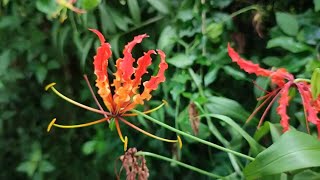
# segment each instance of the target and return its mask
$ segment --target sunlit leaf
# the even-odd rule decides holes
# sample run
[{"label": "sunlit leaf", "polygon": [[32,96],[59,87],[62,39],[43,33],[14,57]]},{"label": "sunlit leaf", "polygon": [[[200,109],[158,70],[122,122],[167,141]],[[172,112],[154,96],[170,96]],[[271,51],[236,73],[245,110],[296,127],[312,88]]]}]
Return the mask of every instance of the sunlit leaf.
[{"label": "sunlit leaf", "polygon": [[291,37],[279,36],[281,37],[277,37],[268,41],[267,45],[267,49],[268,48],[280,47],[289,51],[293,53],[297,53],[305,51],[310,51],[311,49],[311,48],[304,44],[296,41],[292,38]]},{"label": "sunlit leaf", "polygon": [[279,140],[258,155],[253,162],[249,163],[244,170],[244,174],[247,179],[255,179],[274,174],[312,167],[316,167],[320,166],[320,142],[314,137],[305,133],[293,130],[290,130],[281,136]]},{"label": "sunlit leaf", "polygon": [[292,14],[280,12],[277,12],[276,15],[276,20],[278,25],[281,29],[284,32],[289,35],[293,36],[297,34],[299,29],[299,27],[298,23],[296,19]]}]

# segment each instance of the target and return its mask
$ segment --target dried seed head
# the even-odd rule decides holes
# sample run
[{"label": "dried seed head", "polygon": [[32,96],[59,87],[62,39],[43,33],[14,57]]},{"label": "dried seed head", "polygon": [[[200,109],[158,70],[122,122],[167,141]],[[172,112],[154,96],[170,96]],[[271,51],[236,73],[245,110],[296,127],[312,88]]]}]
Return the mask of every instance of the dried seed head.
[{"label": "dried seed head", "polygon": [[120,159],[122,162],[122,166],[126,171],[126,179],[129,180],[135,180],[136,178],[139,180],[147,180],[149,176],[149,171],[146,165],[146,161],[143,156],[135,156],[135,154],[137,151],[137,149],[135,148],[129,148],[125,154],[120,157]]},{"label": "dried seed head", "polygon": [[198,111],[195,104],[192,101],[189,105],[188,109],[189,115],[189,119],[191,126],[192,129],[194,134],[197,135],[198,135],[199,131],[200,120]]}]

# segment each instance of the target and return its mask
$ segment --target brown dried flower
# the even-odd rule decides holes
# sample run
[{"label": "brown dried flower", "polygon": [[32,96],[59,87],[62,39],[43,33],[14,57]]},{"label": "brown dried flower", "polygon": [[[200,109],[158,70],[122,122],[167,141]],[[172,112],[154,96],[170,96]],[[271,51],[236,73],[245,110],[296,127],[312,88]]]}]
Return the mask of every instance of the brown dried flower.
[{"label": "brown dried flower", "polygon": [[135,154],[137,151],[137,149],[135,148],[129,148],[124,155],[121,156],[120,159],[122,162],[122,168],[120,169],[124,168],[126,172],[126,180],[135,180],[136,178],[139,180],[147,180],[149,176],[149,171],[146,165],[146,161],[144,157],[142,156],[135,156]]}]

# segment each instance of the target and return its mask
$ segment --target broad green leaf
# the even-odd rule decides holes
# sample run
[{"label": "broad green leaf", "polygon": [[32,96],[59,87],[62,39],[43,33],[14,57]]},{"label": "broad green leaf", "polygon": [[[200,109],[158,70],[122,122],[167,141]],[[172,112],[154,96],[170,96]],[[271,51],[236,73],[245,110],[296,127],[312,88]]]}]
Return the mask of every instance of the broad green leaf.
[{"label": "broad green leaf", "polygon": [[314,4],[314,7],[315,11],[319,11],[320,9],[320,0],[313,0]]},{"label": "broad green leaf", "polygon": [[43,160],[39,163],[38,167],[40,172],[52,172],[55,168],[49,161]]},{"label": "broad green leaf", "polygon": [[35,72],[36,78],[38,82],[38,83],[42,84],[45,79],[47,75],[48,71],[44,66],[41,65],[37,67]]},{"label": "broad green leaf", "polygon": [[108,7],[107,10],[107,12],[108,10],[110,14],[113,20],[113,21],[118,28],[124,31],[127,31],[128,29],[128,21],[127,21],[125,16],[115,9],[112,8],[108,6],[105,7]]},{"label": "broad green leaf", "polygon": [[11,54],[10,50],[7,50],[3,51],[0,55],[0,75],[5,74],[7,70],[7,69],[9,66],[12,59],[11,58]]},{"label": "broad green leaf", "polygon": [[311,82],[311,90],[313,99],[317,99],[320,93],[320,68],[316,68],[313,73],[312,75]]},{"label": "broad green leaf", "polygon": [[222,23],[211,23],[207,26],[206,31],[206,35],[214,42],[216,42],[218,37],[220,37],[220,36],[223,32],[223,28],[224,28]]},{"label": "broad green leaf", "polygon": [[247,179],[257,179],[269,175],[277,174],[281,173],[305,168],[316,167],[320,167],[320,141],[314,137],[305,133],[300,132],[295,130],[290,130],[281,136],[279,140],[258,155],[253,162],[249,163],[244,170],[244,174]]},{"label": "broad green leaf", "polygon": [[58,7],[57,3],[55,1],[49,0],[37,0],[36,3],[36,8],[40,11],[49,15],[50,15],[56,11]]},{"label": "broad green leaf", "polygon": [[81,7],[86,10],[91,10],[95,8],[100,4],[101,0],[82,0],[81,3]]},{"label": "broad green leaf", "polygon": [[237,102],[231,99],[226,98],[224,97],[212,96],[208,98],[208,102],[206,105],[206,106],[211,113],[224,115],[227,116],[228,116],[234,119],[238,119],[242,121],[243,123],[248,118],[250,114]]},{"label": "broad green leaf", "polygon": [[81,52],[81,66],[84,70],[84,68],[86,64],[86,60],[88,56],[88,54],[90,50],[94,39],[93,38],[89,38],[84,44],[80,52]]},{"label": "broad green leaf", "polygon": [[37,168],[37,162],[30,161],[27,161],[20,163],[18,167],[15,169],[20,172],[24,172],[30,177],[32,177],[35,172]]},{"label": "broad green leaf", "polygon": [[227,66],[227,65],[223,67],[224,70],[226,74],[230,75],[231,76],[237,80],[244,80],[246,78],[246,74],[242,71],[237,70],[234,68],[230,66]]},{"label": "broad green leaf", "polygon": [[280,63],[281,65],[281,61],[280,57],[274,56],[269,56],[265,57],[262,61],[263,63],[269,66],[274,67],[279,67]]},{"label": "broad green leaf", "polygon": [[176,29],[171,26],[166,26],[162,31],[160,35],[160,37],[157,44],[157,47],[167,53],[170,53],[173,47],[175,42],[176,42],[177,34]]},{"label": "broad green leaf", "polygon": [[303,171],[295,175],[294,174],[293,180],[318,180],[320,179],[320,173],[318,172],[313,171],[309,169],[304,171]]},{"label": "broad green leaf", "polygon": [[164,14],[168,14],[170,12],[169,3],[166,2],[168,1],[160,0],[162,1],[156,0],[147,0],[151,6],[153,6],[155,9]]},{"label": "broad green leaf", "polygon": [[257,143],[255,139],[253,138],[245,131],[235,122],[230,118],[226,116],[217,114],[204,114],[200,116],[209,116],[220,120],[223,121],[229,125],[241,135],[249,144],[251,148],[251,150],[254,156],[256,155],[265,149],[265,148],[261,146],[261,145]]},{"label": "broad green leaf", "polygon": [[270,132],[272,139],[273,142],[277,141],[280,137],[282,134],[282,128],[280,124],[273,124],[269,122],[265,122],[255,133],[254,136],[253,136],[256,141],[258,141],[268,133]]},{"label": "broad green leaf", "polygon": [[284,32],[289,35],[293,36],[297,35],[299,28],[298,22],[297,21],[295,17],[291,14],[287,13],[277,12],[276,15],[276,20],[278,25],[281,29]]},{"label": "broad green leaf", "polygon": [[298,53],[311,50],[312,49],[308,46],[302,43],[296,41],[291,37],[280,36],[280,37],[275,38],[268,41],[267,45],[267,49],[268,48],[280,47],[289,51],[293,53]]},{"label": "broad green leaf", "polygon": [[221,67],[217,67],[217,66],[215,67],[207,73],[204,77],[204,85],[207,86],[214,82],[216,80],[218,72],[220,68]]},{"label": "broad green leaf", "polygon": [[95,150],[97,142],[94,140],[90,140],[92,141],[88,141],[83,144],[82,149],[83,154],[88,155],[92,154]]},{"label": "broad green leaf", "polygon": [[178,53],[176,54],[172,57],[167,59],[167,62],[170,64],[174,65],[175,67],[182,68],[186,68],[191,65],[192,65],[195,59],[195,57],[193,56],[187,55],[182,53]]},{"label": "broad green leaf", "polygon": [[102,28],[102,32],[106,32],[115,33],[116,31],[116,27],[114,21],[111,16],[109,11],[108,10],[107,5],[105,3],[101,3],[98,8],[99,8],[100,18],[101,26]]},{"label": "broad green leaf", "polygon": [[141,21],[141,14],[139,5],[137,0],[129,0],[127,1],[130,13],[135,23],[140,23]]}]

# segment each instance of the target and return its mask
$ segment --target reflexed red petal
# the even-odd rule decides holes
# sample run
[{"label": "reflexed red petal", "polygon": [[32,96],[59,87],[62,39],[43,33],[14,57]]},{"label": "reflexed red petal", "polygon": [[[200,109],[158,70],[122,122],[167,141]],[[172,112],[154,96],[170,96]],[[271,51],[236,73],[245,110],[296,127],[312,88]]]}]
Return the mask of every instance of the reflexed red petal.
[{"label": "reflexed red petal", "polygon": [[147,71],[148,66],[150,66],[152,62],[151,54],[155,54],[157,53],[153,50],[149,50],[148,52],[143,55],[143,56],[138,59],[137,64],[138,65],[136,69],[134,82],[134,86],[136,86],[140,84],[141,82],[141,78],[145,73],[149,73]]},{"label": "reflexed red petal", "polygon": [[272,71],[261,68],[258,64],[255,64],[250,61],[246,60],[241,58],[235,50],[231,47],[229,43],[228,44],[228,53],[232,60],[232,61],[237,63],[241,69],[242,69],[248,73],[253,73],[259,76],[270,76],[272,72]]},{"label": "reflexed red petal", "polygon": [[104,44],[105,40],[104,35],[103,37],[102,33],[95,29],[88,29],[91,31],[95,33],[99,38],[101,45]]},{"label": "reflexed red petal", "polygon": [[161,61],[160,61],[158,74],[156,76],[152,76],[150,80],[143,83],[145,88],[152,90],[154,90],[158,88],[158,86],[160,83],[165,81],[165,77],[164,73],[165,71],[168,67],[168,65],[165,60],[165,53],[163,51],[159,50],[157,50],[157,51],[160,56]]},{"label": "reflexed red petal", "polygon": [[298,82],[300,83],[296,83],[296,85],[301,96],[302,100],[306,115],[306,119],[310,122],[317,125],[320,123],[320,119],[318,118],[317,113],[318,113],[315,107],[312,106],[312,97],[311,90],[309,86],[309,85],[304,82]]},{"label": "reflexed red petal", "polygon": [[125,81],[127,81],[131,79],[131,77],[135,70],[133,66],[133,62],[136,60],[133,58],[131,53],[133,48],[137,43],[141,43],[143,39],[144,38],[149,36],[145,34],[143,34],[135,37],[133,41],[129,42],[125,47],[123,51],[124,57],[123,56],[123,61],[120,65],[120,67],[123,73],[123,76],[122,76]]},{"label": "reflexed red petal", "polygon": [[99,38],[101,43],[101,47],[98,47],[96,56],[94,56],[94,72],[97,76],[96,85],[99,88],[98,93],[101,97],[109,110],[112,111],[112,102],[113,102],[111,94],[110,88],[107,71],[108,63],[108,59],[111,57],[112,53],[110,48],[110,44],[104,42],[105,40],[103,36],[99,31],[93,29],[89,29],[93,32],[96,33]]},{"label": "reflexed red petal", "polygon": [[289,89],[292,84],[292,82],[287,82],[282,88],[280,92],[280,96],[279,101],[278,100],[279,106],[277,108],[277,112],[280,116],[281,118],[280,123],[283,128],[283,130],[284,132],[288,130],[289,128],[289,117],[286,112],[287,107],[289,104],[290,97],[289,96]]},{"label": "reflexed red petal", "polygon": [[294,81],[294,76],[292,74],[288,73],[286,69],[282,68],[280,68],[275,71],[273,72],[272,73],[270,76],[272,83],[276,84],[280,87],[282,87],[284,84],[285,86],[286,80],[290,81]]}]

